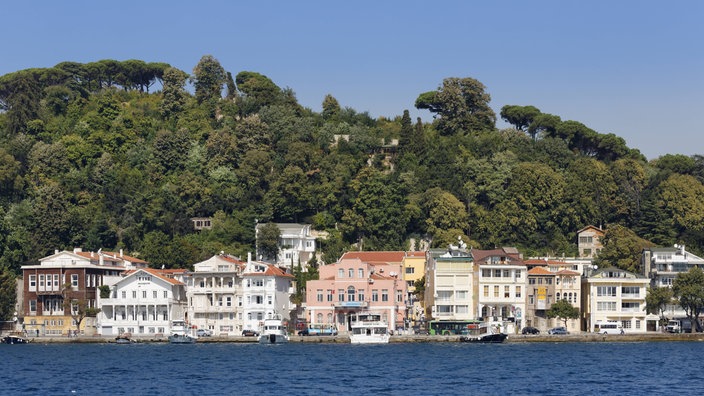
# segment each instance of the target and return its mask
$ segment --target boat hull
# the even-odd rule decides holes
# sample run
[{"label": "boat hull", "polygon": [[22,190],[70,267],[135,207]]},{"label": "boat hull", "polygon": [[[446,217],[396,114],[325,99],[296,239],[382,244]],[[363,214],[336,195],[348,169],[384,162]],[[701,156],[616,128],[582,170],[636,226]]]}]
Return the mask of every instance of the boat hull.
[{"label": "boat hull", "polygon": [[381,335],[365,335],[361,334],[359,335],[350,335],[350,342],[353,344],[384,344],[389,343],[389,334]]},{"label": "boat hull", "polygon": [[281,344],[288,343],[289,341],[289,337],[285,335],[281,334],[264,334],[259,337],[258,343],[263,344]]},{"label": "boat hull", "polygon": [[507,339],[508,335],[503,333],[498,333],[494,334],[489,334],[478,336],[460,336],[460,342],[477,343],[503,343]]},{"label": "boat hull", "polygon": [[168,338],[170,343],[175,344],[192,344],[196,343],[197,339],[197,338],[189,335],[173,334]]},{"label": "boat hull", "polygon": [[21,337],[15,336],[7,336],[2,338],[2,343],[7,344],[26,344],[30,342],[29,340]]}]

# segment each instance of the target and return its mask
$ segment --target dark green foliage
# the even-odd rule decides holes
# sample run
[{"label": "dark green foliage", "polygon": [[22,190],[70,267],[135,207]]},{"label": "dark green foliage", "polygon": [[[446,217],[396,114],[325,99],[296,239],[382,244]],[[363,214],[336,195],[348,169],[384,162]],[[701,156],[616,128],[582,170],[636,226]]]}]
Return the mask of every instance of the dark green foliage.
[{"label": "dark green foliage", "polygon": [[[307,222],[330,236],[319,241],[322,262],[335,262],[347,249],[403,249],[410,237],[426,238],[441,247],[461,237],[471,247],[517,246],[527,254],[575,254],[575,231],[589,224],[604,225],[609,235],[602,259],[626,269],[639,270],[636,257],[643,245],[625,230],[658,244],[686,243],[691,251],[704,253],[704,157],[666,156],[649,163],[617,135],[599,133],[578,122],[539,112],[534,106],[504,106],[500,116],[517,127],[498,131],[494,126],[496,116],[489,106],[490,95],[479,81],[469,78],[447,78],[437,90],[418,95],[415,106],[433,112],[434,122],[412,121],[407,110],[397,117],[376,119],[338,103],[330,94],[324,97],[320,114],[300,107],[291,88],[281,89],[267,77],[255,72],[227,73],[212,56],[203,57],[193,71],[194,95],[187,85],[189,74],[163,63],[105,60],[87,63],[63,62],[52,68],[23,70],[0,77],[0,253],[0,265],[13,273],[58,249],[82,248],[89,250],[122,248],[160,268],[187,267],[222,251],[244,257],[255,249],[255,218],[279,222]],[[191,217],[211,217],[213,229],[197,231],[192,228]]]}]

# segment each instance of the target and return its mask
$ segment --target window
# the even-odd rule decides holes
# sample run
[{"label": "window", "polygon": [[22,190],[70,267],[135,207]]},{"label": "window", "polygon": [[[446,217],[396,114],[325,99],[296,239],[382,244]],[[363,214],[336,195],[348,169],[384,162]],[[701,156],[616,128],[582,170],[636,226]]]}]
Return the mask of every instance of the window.
[{"label": "window", "polygon": [[379,300],[378,290],[377,289],[373,289],[372,292],[372,301],[374,302],[378,302]]},{"label": "window", "polygon": [[55,290],[59,290],[59,276],[58,274],[54,274],[53,278],[54,280],[54,288]]},{"label": "window", "polygon": [[608,302],[601,301],[597,302],[597,311],[616,311],[616,302]]},{"label": "window", "polygon": [[126,291],[123,290],[121,293],[121,295],[122,299],[126,299]]},{"label": "window", "polygon": [[39,277],[39,290],[44,290],[45,286],[44,280],[45,278],[46,277],[42,274],[40,274]]},{"label": "window", "polygon": [[233,297],[230,296],[226,297],[225,302],[226,300],[226,305],[227,307],[231,307],[232,305],[232,298]]},{"label": "window", "polygon": [[468,306],[464,305],[457,305],[456,308],[455,312],[458,314],[468,314],[469,312]]},{"label": "window", "polygon": [[503,277],[508,278],[509,276],[509,270],[503,270]]},{"label": "window", "polygon": [[398,303],[403,302],[403,294],[402,290],[396,290],[396,302]]},{"label": "window", "polygon": [[406,267],[405,269],[405,273],[408,274],[414,274],[414,267]]},{"label": "window", "polygon": [[635,297],[639,296],[640,288],[636,286],[631,286],[627,287],[622,287],[621,290],[622,295],[626,295],[635,296]]},{"label": "window", "polygon": [[355,289],[353,286],[349,286],[347,291],[348,297],[348,301],[352,302],[355,301]]},{"label": "window", "polygon": [[489,287],[488,285],[484,285],[484,288],[483,293],[484,297],[489,297]]},{"label": "window", "polygon": [[158,292],[155,290],[153,292],[153,298],[156,299],[157,297]]},{"label": "window", "polygon": [[509,298],[510,296],[510,286],[506,285],[505,287],[504,285],[504,298]]},{"label": "window", "polygon": [[494,287],[494,297],[497,298],[499,297],[499,287],[500,286],[496,285]]},{"label": "window", "polygon": [[344,269],[340,268],[338,271],[338,278],[344,278]]},{"label": "window", "polygon": [[358,278],[364,278],[364,270],[363,268],[359,268],[358,271]]},{"label": "window", "polygon": [[363,302],[365,299],[365,290],[360,288],[359,290],[358,288],[358,301]]},{"label": "window", "polygon": [[630,329],[632,326],[631,320],[623,320],[621,323],[622,327],[625,329]]},{"label": "window", "polygon": [[147,291],[145,290],[143,291],[142,292],[142,298],[145,299],[147,298]]},{"label": "window", "polygon": [[30,300],[29,303],[29,308],[30,312],[36,312],[37,308],[37,301],[35,300]]},{"label": "window", "polygon": [[321,289],[317,289],[317,302],[323,302],[323,290]]},{"label": "window", "polygon": [[452,299],[453,292],[451,291],[438,291],[437,294],[437,301],[448,301]]},{"label": "window", "polygon": [[269,305],[273,305],[273,296],[269,295],[267,297],[267,304]]},{"label": "window", "polygon": [[522,271],[520,270],[516,270],[515,273],[516,278],[521,278],[522,276]]},{"label": "window", "polygon": [[499,269],[495,269],[494,272],[494,277],[501,277],[501,272],[503,272]]},{"label": "window", "polygon": [[614,286],[598,286],[597,289],[597,296],[610,296],[615,297],[616,295],[616,289],[618,289]]},{"label": "window", "polygon": [[529,284],[533,285],[536,284],[536,279],[534,278],[529,278]]},{"label": "window", "polygon": [[354,278],[354,269],[350,268],[348,270],[348,277],[350,278]]},{"label": "window", "polygon": [[36,275],[30,275],[29,278],[29,290],[32,291],[36,291]]},{"label": "window", "polygon": [[640,303],[636,302],[622,302],[621,306],[621,310],[624,312],[639,312],[640,310]]},{"label": "window", "polygon": [[168,298],[168,291],[164,290],[163,293],[163,297],[164,299]]},{"label": "window", "polygon": [[589,244],[593,243],[593,237],[591,236],[580,236],[579,239],[579,243],[582,244]]},{"label": "window", "polygon": [[517,298],[521,298],[522,293],[521,286],[515,286],[515,297]]},{"label": "window", "polygon": [[77,288],[78,286],[78,274],[72,274],[71,277],[71,283],[72,287]]},{"label": "window", "polygon": [[534,304],[534,296],[532,295],[530,295],[528,296],[529,300],[529,304],[532,304],[530,305]]},{"label": "window", "polygon": [[344,289],[338,289],[338,301],[343,302],[345,301],[345,293]]},{"label": "window", "polygon": [[332,302],[333,300],[333,290],[329,289],[327,291],[327,302]]},{"label": "window", "polygon": [[389,300],[388,293],[388,289],[382,289],[382,302],[388,302]]},{"label": "window", "polygon": [[456,299],[459,300],[466,300],[468,296],[468,291],[464,290],[460,290],[456,291]]},{"label": "window", "polygon": [[483,278],[487,278],[491,277],[491,270],[489,269],[482,269],[482,271],[481,275]]}]

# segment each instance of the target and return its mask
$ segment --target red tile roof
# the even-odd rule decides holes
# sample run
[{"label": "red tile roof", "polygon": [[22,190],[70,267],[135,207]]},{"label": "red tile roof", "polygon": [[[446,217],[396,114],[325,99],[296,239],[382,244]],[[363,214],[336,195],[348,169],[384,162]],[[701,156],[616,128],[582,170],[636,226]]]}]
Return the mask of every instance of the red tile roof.
[{"label": "red tile roof", "polygon": [[411,252],[399,251],[350,251],[343,254],[340,260],[347,259],[359,259],[368,263],[401,263],[406,256],[415,257],[424,257],[426,253],[415,251]]},{"label": "red tile roof", "polygon": [[528,275],[549,275],[553,276],[557,274],[548,270],[543,267],[534,267],[528,271]]}]

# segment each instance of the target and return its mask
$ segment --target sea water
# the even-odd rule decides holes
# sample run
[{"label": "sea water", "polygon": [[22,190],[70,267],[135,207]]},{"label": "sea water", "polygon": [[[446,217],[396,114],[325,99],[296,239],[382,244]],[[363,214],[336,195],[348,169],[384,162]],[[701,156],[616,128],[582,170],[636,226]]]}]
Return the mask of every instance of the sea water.
[{"label": "sea water", "polygon": [[3,368],[0,383],[0,393],[10,395],[346,395],[351,394],[378,395],[599,395],[704,394],[704,342],[640,342],[636,343],[532,343],[510,344],[414,343],[369,345],[292,343],[281,345],[214,343],[188,345],[154,344],[50,344],[0,345],[0,356]]}]

